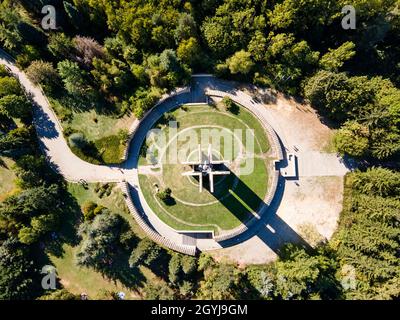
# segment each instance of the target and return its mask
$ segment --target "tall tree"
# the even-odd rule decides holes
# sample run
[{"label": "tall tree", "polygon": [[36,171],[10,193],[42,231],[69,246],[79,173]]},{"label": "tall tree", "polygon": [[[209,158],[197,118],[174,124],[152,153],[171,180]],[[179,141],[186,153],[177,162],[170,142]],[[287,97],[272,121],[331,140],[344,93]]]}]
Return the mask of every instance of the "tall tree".
[{"label": "tall tree", "polygon": [[85,94],[88,90],[88,85],[86,79],[87,74],[84,70],[80,69],[79,65],[75,62],[69,60],[65,60],[58,63],[57,68],[66,90],[72,95],[81,96]]},{"label": "tall tree", "polygon": [[33,278],[32,276],[34,271],[33,267],[33,263],[29,256],[27,251],[14,239],[8,239],[1,244],[0,249],[0,299],[7,300],[15,300],[28,299],[33,297]]},{"label": "tall tree", "polygon": [[320,62],[321,67],[329,71],[337,72],[344,64],[347,61],[354,57],[356,53],[354,50],[355,48],[355,44],[351,42],[346,42],[339,47],[335,49],[329,49],[329,52],[322,56]]}]

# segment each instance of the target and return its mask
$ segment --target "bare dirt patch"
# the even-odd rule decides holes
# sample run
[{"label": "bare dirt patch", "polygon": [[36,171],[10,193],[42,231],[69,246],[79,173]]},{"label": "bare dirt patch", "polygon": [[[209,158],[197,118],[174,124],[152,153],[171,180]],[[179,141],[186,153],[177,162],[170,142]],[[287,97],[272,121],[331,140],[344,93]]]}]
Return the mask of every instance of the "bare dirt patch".
[{"label": "bare dirt patch", "polygon": [[339,215],[342,209],[343,189],[343,177],[309,177],[302,178],[297,182],[287,182],[285,188],[285,193],[281,205],[278,210],[278,215],[293,229],[299,233],[299,227],[307,223],[313,225],[322,236],[328,239],[331,237],[337,226]]},{"label": "bare dirt patch", "polygon": [[333,135],[333,131],[326,125],[322,123],[316,111],[306,104],[302,104],[292,99],[287,98],[281,94],[277,94],[275,103],[266,105],[264,106],[274,113],[280,113],[275,118],[280,127],[283,131],[285,138],[288,143],[288,146],[296,145],[297,149],[303,150],[324,151],[330,147]]},{"label": "bare dirt patch", "polygon": [[275,130],[277,130],[286,148],[291,148],[295,146],[301,151],[307,150],[331,152],[332,138],[334,131],[324,124],[315,110],[308,104],[304,102],[275,91],[266,89],[257,89],[246,86],[241,88],[256,100],[262,102],[269,114],[269,119]]},{"label": "bare dirt patch", "polygon": [[[223,249],[210,252],[217,261],[226,260],[238,263],[240,265],[269,263],[277,258],[276,245],[292,242],[296,236],[300,238],[311,246],[314,246],[313,239],[307,239],[307,235],[304,232],[304,225],[308,225],[323,239],[330,239],[336,229],[340,213],[342,209],[343,187],[343,177],[309,177],[302,178],[298,181],[286,181],[284,195],[275,217],[273,211],[267,221],[267,226],[263,227],[256,236],[238,245]],[[274,221],[278,220],[281,224],[271,223],[275,229],[272,233],[268,228],[268,220]]]}]

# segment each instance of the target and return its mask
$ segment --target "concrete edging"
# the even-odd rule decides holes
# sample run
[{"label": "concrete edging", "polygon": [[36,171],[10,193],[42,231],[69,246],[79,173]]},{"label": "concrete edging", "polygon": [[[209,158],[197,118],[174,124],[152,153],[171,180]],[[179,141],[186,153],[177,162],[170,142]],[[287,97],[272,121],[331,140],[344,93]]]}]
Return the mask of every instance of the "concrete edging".
[{"label": "concrete edging", "polygon": [[129,151],[131,142],[135,133],[141,122],[144,119],[151,113],[153,109],[162,103],[166,100],[177,95],[190,92],[190,87],[184,87],[182,88],[178,88],[175,90],[170,92],[170,93],[163,95],[153,107],[147,111],[141,119],[136,119],[133,123],[129,129],[128,136],[129,136],[127,141],[126,144],[123,156],[122,155],[121,161],[126,161],[128,158]]},{"label": "concrete edging", "polygon": [[129,188],[129,184],[126,182],[122,182],[124,183],[120,183],[120,187],[123,193],[128,207],[135,220],[142,229],[147,235],[151,239],[155,242],[161,245],[169,248],[178,252],[194,256],[197,252],[196,246],[182,245],[177,244],[162,236],[148,225],[137,210],[132,200]]}]

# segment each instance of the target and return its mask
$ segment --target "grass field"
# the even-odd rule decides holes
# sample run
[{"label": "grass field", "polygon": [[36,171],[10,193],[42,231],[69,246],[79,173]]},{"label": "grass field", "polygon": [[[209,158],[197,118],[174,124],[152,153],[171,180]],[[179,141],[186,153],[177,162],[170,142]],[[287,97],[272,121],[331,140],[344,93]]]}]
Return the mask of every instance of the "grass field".
[{"label": "grass field", "polygon": [[[142,191],[147,202],[157,215],[166,223],[175,229],[184,230],[212,230],[217,233],[234,228],[250,218],[253,212],[258,210],[266,194],[268,187],[268,158],[265,154],[270,148],[269,143],[262,126],[247,110],[240,108],[235,115],[219,107],[185,105],[168,114],[167,119],[178,121],[178,135],[171,138],[173,133],[166,124],[166,118],[160,120],[155,126],[166,132],[167,142],[176,142],[178,153],[185,149],[187,141],[176,138],[186,132],[188,128],[201,125],[205,128],[225,128],[231,132],[235,129],[253,129],[255,139],[254,150],[247,149],[246,144],[241,152],[245,158],[239,161],[237,149],[226,146],[226,140],[217,141],[211,140],[202,145],[203,155],[207,150],[207,146],[211,142],[214,153],[214,157],[230,148],[232,159],[223,155],[224,160],[234,160],[230,165],[231,175],[223,177],[217,177],[215,181],[215,191],[212,195],[207,189],[199,193],[198,182],[192,178],[182,176],[183,172],[191,170],[188,165],[163,163],[163,155],[159,160],[162,165],[162,173],[153,175],[140,175],[139,180]],[[159,189],[170,188],[174,199],[174,205],[166,204],[156,197],[155,184]],[[254,170],[249,174],[242,174],[244,160],[254,160]],[[199,127],[191,131],[200,137]],[[143,156],[138,163],[143,166],[146,162]],[[184,156],[192,154],[193,150],[187,149]],[[165,151],[167,155],[169,146]]]},{"label": "grass field", "polygon": [[12,166],[14,165],[14,161],[9,158],[5,157],[0,157],[0,202],[2,201],[12,194],[17,191],[17,188],[14,182],[16,178],[16,176],[12,170]]},{"label": "grass field", "polygon": [[80,205],[88,201],[92,201],[98,204],[108,208],[115,213],[119,214],[127,220],[131,226],[134,232],[140,237],[144,235],[141,228],[137,225],[134,219],[130,214],[121,191],[117,188],[115,184],[110,183],[110,185],[114,186],[110,195],[109,196],[105,195],[101,198],[99,196],[95,191],[96,184],[89,184],[89,188],[86,190],[82,185],[74,183],[68,183],[68,190],[77,200]]},{"label": "grass field", "polygon": [[74,113],[72,119],[67,125],[76,131],[82,132],[88,140],[95,141],[102,138],[109,136],[116,135],[120,129],[124,129],[128,130],[135,118],[130,116],[125,116],[121,118],[118,118],[112,115],[106,115],[97,113],[95,110],[92,110],[87,112]]},{"label": "grass field", "polygon": [[87,293],[91,299],[98,297],[102,290],[106,290],[116,292],[122,291],[127,295],[127,299],[138,299],[138,294],[134,291],[130,290],[125,287],[118,281],[114,282],[105,278],[99,273],[89,268],[77,266],[75,262],[75,256],[77,249],[76,247],[72,247],[68,245],[63,245],[64,254],[61,258],[55,257],[50,257],[51,262],[56,267],[58,276],[62,285],[70,292],[76,294]]},{"label": "grass field", "polygon": [[[165,223],[178,230],[212,230],[217,234],[222,230],[227,230],[235,228],[250,217],[252,211],[256,211],[260,205],[266,193],[268,186],[268,175],[265,163],[262,159],[255,159],[256,164],[254,174],[258,176],[256,179],[251,175],[241,177],[238,186],[232,189],[230,187],[220,198],[216,198],[205,190],[203,191],[204,195],[199,193],[198,188],[194,188],[193,192],[187,192],[188,197],[195,201],[200,197],[210,197],[210,200],[218,200],[217,203],[201,206],[196,206],[184,204],[177,201],[175,205],[171,206],[167,206],[155,196],[153,184],[161,182],[153,176],[140,175],[139,179],[143,194],[147,202],[154,211]],[[173,195],[174,197],[174,190],[172,187]]]},{"label": "grass field", "polygon": [[127,115],[120,117],[115,113],[105,110],[96,110],[96,108],[85,110],[70,108],[65,107],[58,99],[50,98],[52,106],[61,122],[65,132],[81,132],[89,142],[92,142],[97,151],[97,157],[90,157],[77,150],[73,150],[75,154],[87,161],[97,164],[101,163],[108,164],[120,163],[125,147],[119,134],[122,130],[127,132],[135,118],[131,115]]},{"label": "grass field", "polygon": [[[223,106],[219,105],[214,107],[199,105],[186,105],[167,114],[170,119],[176,119],[180,130],[193,126],[210,124],[220,126],[231,130],[236,129],[253,129],[256,142],[255,145],[255,153],[266,153],[270,148],[269,142],[265,134],[264,128],[254,116],[250,112],[239,106],[239,112],[235,114],[225,111]],[[169,133],[169,129],[164,118],[158,121],[155,126],[162,129],[168,136]]]},{"label": "grass field", "polygon": [[[56,267],[59,278],[64,287],[70,291],[77,294],[85,292],[92,298],[97,296],[102,290],[117,291],[122,291],[126,293],[128,299],[136,299],[140,298],[137,291],[129,290],[118,281],[113,281],[106,278],[99,273],[90,268],[82,267],[77,266],[75,262],[75,255],[78,249],[78,245],[62,244],[63,253],[61,256],[49,255],[50,262]],[[96,184],[90,184],[88,190],[78,184],[69,183],[68,190],[77,201],[79,206],[88,201],[91,201],[109,208],[112,212],[117,213],[124,217],[128,222],[137,236],[143,237],[143,232],[133,219],[125,205],[125,201],[122,194],[118,188],[114,187],[110,195],[104,195],[101,199],[95,191]],[[76,232],[76,229],[73,230],[69,229],[68,232]]]}]

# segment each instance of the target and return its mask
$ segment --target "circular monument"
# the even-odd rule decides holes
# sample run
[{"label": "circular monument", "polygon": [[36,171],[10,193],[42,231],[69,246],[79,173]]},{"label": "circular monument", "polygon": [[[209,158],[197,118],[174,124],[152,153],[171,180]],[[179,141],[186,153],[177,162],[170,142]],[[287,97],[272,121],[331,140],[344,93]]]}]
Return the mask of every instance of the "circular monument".
[{"label": "circular monument", "polygon": [[269,139],[264,127],[254,115],[246,109],[230,101],[228,108],[226,103],[219,102],[214,105],[202,104],[192,104],[182,105],[162,116],[154,125],[142,147],[139,162],[139,184],[145,200],[150,209],[166,224],[179,232],[212,232],[214,236],[219,237],[236,229],[253,219],[265,204],[265,200],[270,190],[274,167]]}]

